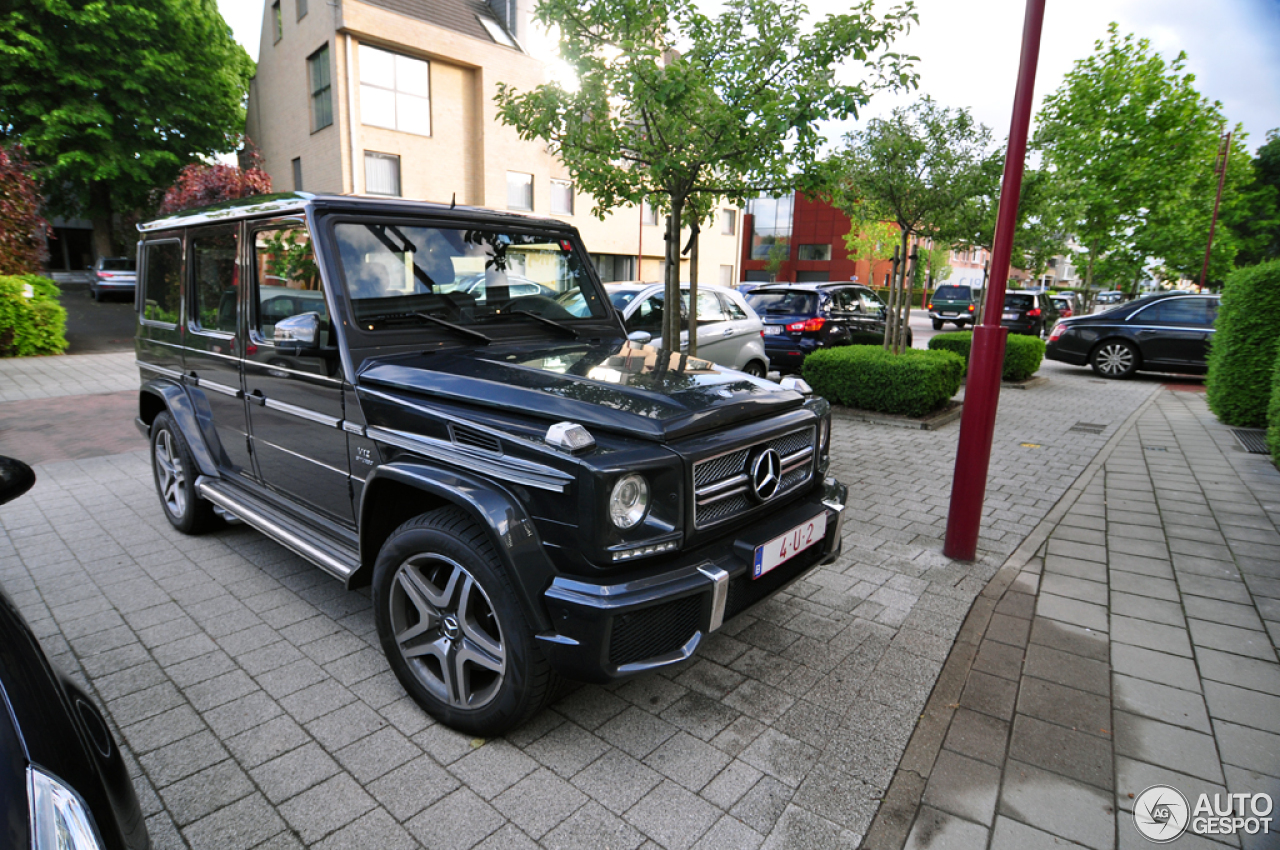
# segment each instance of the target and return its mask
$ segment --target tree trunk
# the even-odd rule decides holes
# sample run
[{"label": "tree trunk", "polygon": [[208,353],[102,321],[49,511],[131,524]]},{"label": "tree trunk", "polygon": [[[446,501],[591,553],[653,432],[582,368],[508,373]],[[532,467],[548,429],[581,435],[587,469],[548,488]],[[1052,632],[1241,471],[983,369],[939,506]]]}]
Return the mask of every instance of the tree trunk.
[{"label": "tree trunk", "polygon": [[896,314],[896,300],[898,273],[900,262],[898,246],[895,246],[891,269],[888,296],[888,307],[886,311],[885,320],[884,342],[883,346],[886,351],[893,351],[894,341],[894,321]]},{"label": "tree trunk", "polygon": [[697,221],[692,224],[692,230],[690,242],[690,256],[691,262],[689,300],[690,307],[688,319],[688,333],[689,339],[688,352],[690,356],[697,356],[697,323],[698,285],[698,270],[700,235],[700,229]]},{"label": "tree trunk", "polygon": [[904,271],[904,296],[901,302],[902,314],[900,318],[899,348],[897,353],[900,353],[910,347],[907,341],[912,304],[911,298],[918,270],[919,256],[918,258],[919,246],[918,243],[910,256],[910,264],[907,270],[908,274]]},{"label": "tree trunk", "polygon": [[93,182],[90,187],[89,209],[93,228],[93,246],[95,257],[107,257],[114,256],[116,252],[114,246],[112,199],[109,186],[103,182]]},{"label": "tree trunk", "polygon": [[671,196],[672,211],[668,217],[665,237],[665,303],[663,321],[663,347],[669,351],[681,351],[680,338],[682,327],[680,305],[679,238],[684,199]]}]

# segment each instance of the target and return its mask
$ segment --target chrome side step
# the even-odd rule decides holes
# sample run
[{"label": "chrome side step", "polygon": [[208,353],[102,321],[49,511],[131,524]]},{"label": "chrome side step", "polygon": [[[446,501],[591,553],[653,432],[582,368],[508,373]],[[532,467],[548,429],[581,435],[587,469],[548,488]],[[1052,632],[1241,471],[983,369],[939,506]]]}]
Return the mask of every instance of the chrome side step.
[{"label": "chrome side step", "polygon": [[258,500],[231,493],[223,482],[200,475],[196,482],[196,493],[222,511],[233,515],[347,584],[360,565],[354,554],[343,553],[323,544],[307,540],[303,535],[306,531],[276,511],[265,505],[256,504]]}]

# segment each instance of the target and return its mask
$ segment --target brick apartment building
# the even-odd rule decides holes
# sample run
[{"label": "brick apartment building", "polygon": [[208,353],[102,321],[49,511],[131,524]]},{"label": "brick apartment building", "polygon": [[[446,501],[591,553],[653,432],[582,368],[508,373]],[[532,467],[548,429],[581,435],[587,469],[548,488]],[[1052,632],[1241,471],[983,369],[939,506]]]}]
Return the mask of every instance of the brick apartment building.
[{"label": "brick apartment building", "polygon": [[[275,189],[390,196],[532,212],[569,221],[579,228],[604,280],[661,280],[663,264],[663,223],[647,208],[623,208],[600,220],[591,215],[592,199],[578,192],[566,170],[541,141],[525,141],[498,120],[494,97],[500,82],[526,91],[545,81],[546,65],[528,51],[528,0],[266,0],[257,77],[251,83],[246,132],[262,153]],[[731,284],[738,279],[739,234],[737,209],[720,209],[716,226],[704,227],[700,247],[700,281]]]}]

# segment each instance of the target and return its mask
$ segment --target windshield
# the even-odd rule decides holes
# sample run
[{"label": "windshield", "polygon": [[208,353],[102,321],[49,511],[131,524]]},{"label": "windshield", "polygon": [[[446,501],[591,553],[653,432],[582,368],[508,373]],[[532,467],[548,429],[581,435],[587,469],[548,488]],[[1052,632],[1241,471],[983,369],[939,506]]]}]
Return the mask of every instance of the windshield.
[{"label": "windshield", "polygon": [[762,316],[768,314],[816,314],[816,293],[805,291],[785,291],[753,290],[746,297],[751,307]]},{"label": "windshield", "polygon": [[972,300],[972,296],[970,287],[957,285],[945,285],[937,288],[933,296],[935,300]]},{"label": "windshield", "polygon": [[335,235],[346,288],[351,300],[354,317],[364,330],[376,330],[398,323],[432,324],[422,314],[463,326],[529,320],[528,313],[554,320],[605,316],[605,307],[588,271],[571,242],[556,234],[539,234],[499,228],[459,228],[383,222],[346,222],[335,225]]}]

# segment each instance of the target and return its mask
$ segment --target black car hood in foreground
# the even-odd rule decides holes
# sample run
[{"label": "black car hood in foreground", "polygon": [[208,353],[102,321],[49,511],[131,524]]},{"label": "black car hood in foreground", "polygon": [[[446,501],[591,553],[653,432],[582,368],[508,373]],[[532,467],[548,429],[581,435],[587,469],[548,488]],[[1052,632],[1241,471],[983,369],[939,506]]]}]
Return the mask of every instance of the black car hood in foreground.
[{"label": "black car hood in foreground", "polygon": [[579,342],[500,345],[367,359],[357,381],[363,387],[428,393],[466,403],[542,417],[551,422],[570,421],[656,441],[672,440],[800,407],[805,400],[799,393],[781,389],[777,384],[718,367],[707,360],[625,341]]}]

